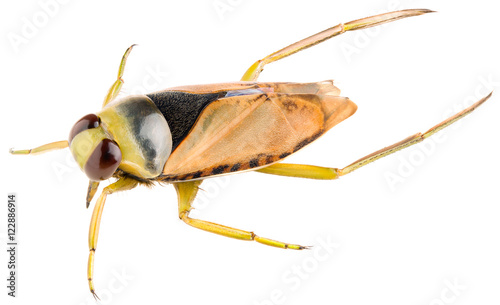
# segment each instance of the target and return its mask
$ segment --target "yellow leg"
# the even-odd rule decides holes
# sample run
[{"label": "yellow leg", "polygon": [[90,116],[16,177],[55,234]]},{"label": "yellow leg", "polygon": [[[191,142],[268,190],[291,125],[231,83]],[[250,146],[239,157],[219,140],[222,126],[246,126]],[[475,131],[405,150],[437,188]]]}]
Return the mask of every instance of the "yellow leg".
[{"label": "yellow leg", "polygon": [[114,83],[109,89],[107,94],[103,103],[103,107],[105,106],[115,98],[119,93],[122,87],[123,83],[122,76],[123,76],[125,67],[126,61],[132,49],[135,45],[136,44],[134,44],[127,49],[122,58],[119,68],[117,80]]},{"label": "yellow leg", "polygon": [[360,19],[343,24],[342,23],[290,45],[280,50],[275,52],[256,62],[247,70],[241,79],[243,81],[254,81],[256,80],[266,64],[279,60],[300,51],[315,45],[347,31],[351,31],[368,28],[374,26],[404,18],[425,14],[433,11],[425,9],[410,9],[387,13]]},{"label": "yellow leg", "polygon": [[179,218],[189,225],[202,230],[232,238],[243,240],[254,241],[270,246],[286,249],[291,249],[300,250],[308,248],[306,247],[293,244],[289,244],[257,236],[252,232],[238,229],[210,222],[202,220],[194,219],[189,217],[189,213],[192,208],[191,205],[196,195],[198,188],[202,181],[198,180],[199,181],[192,181],[177,183],[174,184],[178,194],[179,210]]},{"label": "yellow leg", "polygon": [[258,172],[277,175],[295,177],[318,179],[336,179],[340,176],[346,175],[359,168],[386,156],[420,142],[462,118],[472,112],[489,98],[492,94],[491,92],[489,95],[483,98],[471,106],[459,113],[436,125],[423,134],[418,133],[390,146],[384,148],[366,156],[341,169],[307,165],[289,164],[279,163],[257,170]]},{"label": "yellow leg", "polygon": [[68,147],[68,141],[64,140],[65,141],[60,141],[47,144],[41,146],[36,148],[23,150],[16,150],[10,149],[9,153],[14,154],[35,154],[47,152],[53,150],[62,149]]},{"label": "yellow leg", "polygon": [[118,191],[122,191],[129,190],[138,185],[138,181],[128,178],[121,178],[121,179],[110,185],[104,188],[95,205],[93,212],[89,230],[89,247],[88,270],[88,277],[89,287],[91,292],[96,299],[98,299],[94,286],[93,282],[94,264],[94,257],[98,239],[99,229],[102,214],[107,195],[111,194]]},{"label": "yellow leg", "polygon": [[276,163],[264,168],[257,170],[258,172],[282,176],[288,176],[293,177],[313,179],[326,180],[332,180],[338,178],[338,168],[332,168],[309,165],[297,164],[280,163]]}]

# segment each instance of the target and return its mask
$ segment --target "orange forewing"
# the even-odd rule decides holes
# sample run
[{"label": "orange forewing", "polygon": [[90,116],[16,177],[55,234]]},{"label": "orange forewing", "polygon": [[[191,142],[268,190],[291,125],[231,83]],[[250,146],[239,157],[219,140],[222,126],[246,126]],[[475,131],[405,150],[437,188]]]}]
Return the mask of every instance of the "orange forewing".
[{"label": "orange forewing", "polygon": [[356,111],[357,106],[347,98],[338,96],[339,91],[330,81],[315,83],[256,83],[244,82],[225,84],[178,87],[176,91],[183,89],[187,92],[198,93],[225,91],[229,88],[236,90],[256,88],[272,88],[269,93],[236,96],[221,98],[208,105],[202,112],[188,135],[172,153],[167,161],[160,179],[167,181],[183,181],[246,170],[256,169],[277,162],[308,144]]}]

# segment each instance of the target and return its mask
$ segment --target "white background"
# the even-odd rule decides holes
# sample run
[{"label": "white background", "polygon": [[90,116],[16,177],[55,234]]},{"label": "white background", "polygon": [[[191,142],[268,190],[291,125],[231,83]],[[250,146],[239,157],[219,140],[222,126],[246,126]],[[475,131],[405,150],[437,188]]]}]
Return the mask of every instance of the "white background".
[{"label": "white background", "polygon": [[[187,226],[178,219],[176,196],[173,186],[137,189],[108,197],[96,257],[95,285],[104,304],[499,304],[500,258],[499,142],[500,84],[497,1],[263,1],[223,0],[163,2],[157,1],[69,1],[50,7],[51,17],[43,10],[43,1],[3,1],[0,10],[2,119],[1,126],[2,195],[17,192],[19,217],[18,297],[13,301],[2,287],[1,304],[93,304],[86,278],[88,224],[92,212],[84,207],[88,181],[71,160],[68,149],[37,156],[11,156],[7,152],[10,147],[21,149],[65,139],[72,125],[82,116],[99,110],[104,95],[114,80],[121,56],[127,47],[136,42],[125,72],[125,94],[154,91],[175,85],[237,81],[252,62],[293,42],[337,24],[378,13],[405,8],[429,8],[440,12],[399,21],[373,30],[348,33],[266,67],[260,81],[319,81],[333,78],[344,94],[358,104],[359,112],[287,161],[337,167],[342,167],[367,154],[430,127],[497,87],[495,96],[464,121],[435,138],[366,167],[337,181],[317,181],[248,173],[205,182],[194,216],[255,232],[259,235],[289,242],[316,246],[310,251],[287,251],[217,236]],[[7,258],[5,250],[0,250],[1,287],[6,286]],[[0,233],[5,246],[6,204],[2,204]],[[329,254],[319,241],[333,240],[339,246]],[[35,31],[21,39],[25,26],[36,18]],[[116,273],[126,273],[127,279],[120,279]]]}]

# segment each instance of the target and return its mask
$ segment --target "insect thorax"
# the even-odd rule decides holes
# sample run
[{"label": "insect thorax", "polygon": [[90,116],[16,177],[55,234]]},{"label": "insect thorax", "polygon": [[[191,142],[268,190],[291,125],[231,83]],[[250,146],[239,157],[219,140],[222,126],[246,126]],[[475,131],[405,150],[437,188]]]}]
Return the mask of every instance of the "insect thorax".
[{"label": "insect thorax", "polygon": [[122,160],[119,169],[138,177],[147,179],[156,177],[161,174],[164,166],[172,150],[172,139],[169,126],[165,118],[150,98],[144,95],[133,95],[116,101],[110,104],[97,114],[101,120],[103,127],[106,131],[118,144],[122,152]]}]

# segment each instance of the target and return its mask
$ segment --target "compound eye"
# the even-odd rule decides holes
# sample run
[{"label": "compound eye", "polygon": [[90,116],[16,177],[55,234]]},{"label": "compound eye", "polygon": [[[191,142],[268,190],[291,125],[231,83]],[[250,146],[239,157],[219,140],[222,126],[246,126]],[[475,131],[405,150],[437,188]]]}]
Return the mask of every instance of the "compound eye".
[{"label": "compound eye", "polygon": [[98,127],[100,123],[100,120],[97,115],[93,114],[88,114],[77,121],[71,130],[69,136],[69,143],[72,143],[71,142],[76,135],[85,130]]},{"label": "compound eye", "polygon": [[120,149],[117,144],[113,141],[108,139],[103,139],[97,146],[88,159],[84,167],[84,171],[89,178],[94,181],[105,180],[111,177],[116,170],[120,164],[122,158],[122,154]]}]

